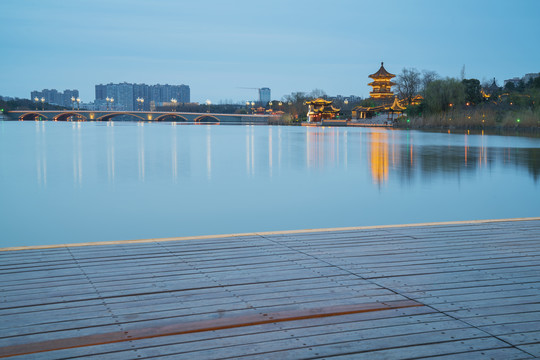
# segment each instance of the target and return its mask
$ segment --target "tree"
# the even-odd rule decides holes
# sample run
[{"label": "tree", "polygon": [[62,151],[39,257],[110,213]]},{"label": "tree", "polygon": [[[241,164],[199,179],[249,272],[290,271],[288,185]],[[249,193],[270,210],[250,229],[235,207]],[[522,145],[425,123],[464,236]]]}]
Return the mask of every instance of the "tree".
[{"label": "tree", "polygon": [[420,88],[421,82],[420,72],[414,68],[406,69],[408,68],[403,68],[402,72],[398,75],[396,80],[397,90],[399,97],[409,103],[411,102],[412,98],[418,94]]},{"label": "tree", "polygon": [[287,108],[290,114],[294,119],[302,118],[307,115],[306,110],[304,105],[305,101],[309,99],[304,92],[294,92],[290,94],[283,97],[283,103],[287,104]]},{"label": "tree", "polygon": [[307,97],[315,99],[318,98],[325,98],[327,95],[325,91],[321,89],[313,89],[307,96]]},{"label": "tree", "polygon": [[478,104],[482,101],[481,88],[480,81],[477,79],[463,79],[462,82],[465,88],[465,101],[468,103],[474,104]]},{"label": "tree", "polygon": [[504,89],[508,91],[514,91],[515,89],[515,84],[511,81],[507,82],[504,86]]},{"label": "tree", "polygon": [[446,111],[455,106],[459,106],[463,104],[465,100],[465,88],[462,82],[454,78],[447,78],[443,80],[436,80],[429,83],[425,91],[424,101],[425,101],[426,110],[431,113],[437,113],[442,111]]},{"label": "tree", "polygon": [[422,72],[421,88],[419,92],[424,93],[426,88],[428,84],[440,78],[436,71],[424,70]]}]

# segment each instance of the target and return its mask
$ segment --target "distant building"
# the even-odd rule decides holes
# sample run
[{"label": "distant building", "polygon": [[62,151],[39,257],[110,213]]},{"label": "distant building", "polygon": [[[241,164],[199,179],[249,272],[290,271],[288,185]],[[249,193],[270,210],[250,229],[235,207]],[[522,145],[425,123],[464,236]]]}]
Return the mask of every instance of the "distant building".
[{"label": "distant building", "polygon": [[79,90],[71,90],[67,89],[63,92],[59,92],[55,89],[44,89],[41,91],[32,91],[30,99],[34,101],[36,97],[41,100],[43,97],[47,103],[66,107],[72,107],[72,98],[79,98]]},{"label": "distant building", "polygon": [[530,81],[535,79],[539,77],[540,77],[540,73],[527,73],[523,78],[523,82],[526,84]]},{"label": "distant building", "polygon": [[525,74],[522,78],[518,77],[515,77],[511,79],[504,80],[504,86],[505,88],[508,83],[513,83],[516,87],[522,82],[526,85],[529,81],[533,80],[538,77],[540,77],[540,73],[527,73],[529,74]]},{"label": "distant building", "polygon": [[271,101],[271,92],[270,88],[260,88],[259,91],[259,101],[262,105],[266,105],[267,103]]},{"label": "distant building", "polygon": [[[113,99],[112,103],[115,110],[120,110],[131,111],[140,109],[142,107],[143,110],[151,110],[151,103],[155,104],[160,103],[169,102],[173,99],[176,99],[178,103],[190,103],[190,89],[188,85],[161,85],[133,84],[124,82],[117,84],[110,83],[105,85],[101,84],[95,86],[95,92],[96,96],[95,105],[96,108],[106,109],[109,105],[107,99]],[[137,99],[143,100],[140,105]]]},{"label": "distant building", "polygon": [[518,86],[520,81],[521,81],[521,78],[517,77],[515,77],[511,79],[504,80],[504,86],[507,87],[505,86],[509,83],[513,83],[514,86]]}]

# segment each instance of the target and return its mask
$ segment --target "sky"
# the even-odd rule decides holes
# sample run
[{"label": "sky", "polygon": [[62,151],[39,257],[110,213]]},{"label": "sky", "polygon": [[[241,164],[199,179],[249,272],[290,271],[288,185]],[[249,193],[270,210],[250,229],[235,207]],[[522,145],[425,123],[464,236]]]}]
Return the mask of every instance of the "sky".
[{"label": "sky", "polygon": [[368,75],[377,71],[382,60],[390,73],[399,74],[404,67],[435,71],[442,77],[460,77],[465,66],[465,77],[487,80],[495,77],[500,86],[505,79],[540,71],[540,0],[335,0],[331,1],[277,0],[200,0],[196,1],[174,0],[0,0],[0,95],[27,98],[34,89],[78,89],[83,103],[95,100],[95,84],[124,82],[154,84],[185,84],[190,86],[192,102],[241,102],[258,98],[257,90],[244,88],[271,87],[273,100],[294,92],[322,89],[329,95],[369,97]]}]

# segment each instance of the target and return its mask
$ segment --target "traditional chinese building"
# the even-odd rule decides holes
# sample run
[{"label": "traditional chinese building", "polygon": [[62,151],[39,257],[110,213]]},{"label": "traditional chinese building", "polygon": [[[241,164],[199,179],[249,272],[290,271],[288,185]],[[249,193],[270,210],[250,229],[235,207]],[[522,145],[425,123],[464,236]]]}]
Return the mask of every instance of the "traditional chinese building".
[{"label": "traditional chinese building", "polygon": [[391,99],[394,95],[390,88],[396,84],[390,80],[396,76],[396,75],[389,73],[384,67],[383,62],[381,62],[381,68],[375,73],[368,76],[372,79],[375,80],[367,84],[373,88],[370,93],[370,97],[374,99]]},{"label": "traditional chinese building", "polygon": [[392,103],[386,103],[381,105],[375,106],[368,106],[366,107],[362,106],[358,106],[354,108],[352,112],[353,118],[360,119],[372,118],[373,117],[380,114],[386,114],[387,120],[392,120],[397,117],[403,114],[403,111],[406,109],[395,96]]},{"label": "traditional chinese building", "polygon": [[332,105],[333,101],[329,100],[325,100],[320,98],[314,100],[305,102],[308,107],[308,112],[307,114],[308,118],[308,122],[321,122],[322,120],[335,118],[338,113],[339,113],[340,109],[334,108]]},{"label": "traditional chinese building", "polygon": [[369,75],[369,78],[373,79],[373,81],[367,84],[373,88],[370,94],[370,102],[373,103],[369,106],[356,106],[352,111],[352,117],[356,119],[364,119],[378,117],[381,115],[386,115],[384,121],[392,120],[396,117],[402,114],[405,108],[391,90],[392,86],[397,85],[390,80],[396,76],[388,72],[384,67],[384,63],[382,61],[380,68],[376,73]]}]

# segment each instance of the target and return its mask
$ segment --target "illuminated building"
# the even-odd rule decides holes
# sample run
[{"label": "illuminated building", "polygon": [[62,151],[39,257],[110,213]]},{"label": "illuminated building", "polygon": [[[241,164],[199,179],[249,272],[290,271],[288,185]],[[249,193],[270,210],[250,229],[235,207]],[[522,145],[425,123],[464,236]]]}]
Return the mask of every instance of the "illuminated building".
[{"label": "illuminated building", "polygon": [[[357,106],[352,109],[352,117],[356,119],[363,119],[372,118],[382,114],[386,114],[386,120],[383,121],[393,120],[395,114],[398,116],[402,114],[405,108],[394,94],[390,88],[396,84],[390,80],[396,76],[388,72],[384,67],[384,63],[382,61],[380,68],[376,73],[369,75],[369,78],[373,79],[373,81],[367,84],[373,88],[370,94],[369,105],[363,106]],[[420,101],[420,98],[415,97],[416,100]]]},{"label": "illuminated building", "polygon": [[375,80],[367,84],[374,89],[370,92],[370,97],[374,99],[391,99],[394,95],[390,88],[396,84],[390,80],[396,76],[396,75],[389,73],[384,67],[381,61],[381,68],[375,73],[368,76],[372,79]]},{"label": "illuminated building", "polygon": [[307,114],[308,118],[308,122],[321,122],[322,120],[335,118],[338,113],[339,113],[340,109],[337,109],[332,106],[333,101],[329,100],[325,100],[320,98],[314,100],[305,102],[308,107],[308,112]]},{"label": "illuminated building", "polygon": [[374,106],[356,106],[352,111],[352,117],[358,119],[362,119],[371,118],[374,116],[381,114],[386,114],[388,120],[393,120],[395,116],[400,116],[406,108],[400,102],[395,96],[392,103],[384,103],[380,105]]}]

